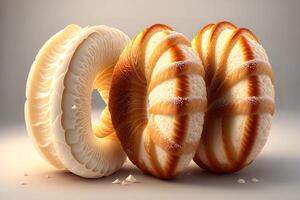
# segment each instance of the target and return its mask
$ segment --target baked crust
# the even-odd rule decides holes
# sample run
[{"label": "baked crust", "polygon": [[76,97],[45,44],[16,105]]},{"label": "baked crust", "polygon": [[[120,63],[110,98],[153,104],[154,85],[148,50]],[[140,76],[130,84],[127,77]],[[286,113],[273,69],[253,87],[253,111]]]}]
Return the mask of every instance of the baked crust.
[{"label": "baked crust", "polygon": [[[168,26],[161,24],[157,24],[148,28],[137,36],[123,52],[114,70],[109,101],[109,108],[112,115],[112,121],[122,145],[130,160],[145,173],[149,173],[161,178],[171,178],[175,176],[190,162],[181,160],[183,156],[189,155],[193,156],[198,145],[202,127],[200,123],[194,140],[187,142],[189,137],[188,126],[191,122],[190,115],[193,113],[203,120],[203,116],[200,116],[206,108],[206,99],[205,86],[203,87],[204,93],[201,98],[191,98],[191,94],[190,89],[192,84],[190,75],[194,75],[199,77],[203,80],[204,71],[200,61],[192,50],[190,42],[186,37],[181,34],[175,32]],[[172,79],[176,80],[172,86],[174,98],[167,98],[162,101],[154,103],[148,102],[148,97],[150,93],[157,93],[154,89]],[[162,116],[162,120],[169,117],[173,119],[171,123],[168,123],[172,128],[170,135],[166,136],[156,119],[156,116]],[[153,71],[157,68],[163,67],[157,62],[166,54],[170,55],[168,67],[153,75]],[[155,46],[153,51],[147,54],[147,50],[149,51],[152,39],[160,34],[163,35]],[[189,53],[193,55],[196,59],[192,60],[185,55],[184,48],[188,48]],[[163,153],[166,158],[161,158]],[[145,151],[145,156],[141,151]],[[157,95],[165,95],[162,93]]]},{"label": "baked crust", "polygon": [[[192,42],[194,49],[203,61],[205,72],[205,80],[207,88],[208,102],[208,109],[205,114],[203,131],[199,147],[193,160],[202,168],[213,172],[220,173],[235,172],[250,164],[264,146],[270,128],[272,116],[275,108],[274,101],[274,94],[272,68],[262,47],[253,33],[247,29],[243,28],[239,28],[228,22],[222,22],[215,24],[210,24],[201,29]],[[246,91],[244,96],[240,95],[234,92],[234,87],[242,92]],[[229,63],[229,55],[233,64],[236,59],[239,66]]]}]

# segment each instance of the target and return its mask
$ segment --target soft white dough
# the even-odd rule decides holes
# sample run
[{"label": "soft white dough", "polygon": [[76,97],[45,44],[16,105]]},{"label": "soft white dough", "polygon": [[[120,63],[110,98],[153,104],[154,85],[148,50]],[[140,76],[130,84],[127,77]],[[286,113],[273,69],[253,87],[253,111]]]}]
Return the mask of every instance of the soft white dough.
[{"label": "soft white dough", "polygon": [[50,163],[57,168],[63,169],[64,167],[58,156],[53,143],[53,136],[50,131],[51,126],[50,117],[50,92],[52,85],[54,74],[58,66],[55,62],[66,49],[69,42],[80,32],[81,28],[78,26],[73,24],[68,26],[63,30],[60,31],[50,38],[42,47],[39,51],[32,65],[28,76],[26,88],[25,116],[26,127],[31,138],[38,152]]},{"label": "soft white dough", "polygon": [[[48,92],[49,116],[49,128],[46,133],[50,136],[45,139],[53,146],[53,150],[62,166],[75,174],[83,177],[92,178],[100,177],[110,175],[122,166],[126,158],[125,154],[121,147],[120,143],[116,139],[102,138],[98,138],[93,132],[91,118],[91,93],[93,89],[93,83],[98,73],[108,67],[114,67],[121,53],[130,40],[125,34],[118,30],[107,26],[85,27],[79,31],[69,40],[64,43],[63,48],[49,64],[56,67],[50,78],[53,80]],[[32,123],[27,120],[29,124]]]}]

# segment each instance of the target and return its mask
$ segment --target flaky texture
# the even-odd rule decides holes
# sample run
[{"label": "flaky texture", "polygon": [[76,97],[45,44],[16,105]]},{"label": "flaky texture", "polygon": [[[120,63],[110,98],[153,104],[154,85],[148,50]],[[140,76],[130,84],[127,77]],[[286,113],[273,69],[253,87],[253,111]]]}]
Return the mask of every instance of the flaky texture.
[{"label": "flaky texture", "polygon": [[183,35],[174,31],[169,26],[158,24],[148,28],[138,35],[127,47],[122,53],[114,71],[109,99],[109,108],[112,115],[112,121],[122,145],[130,160],[143,171],[154,175],[161,178],[171,178],[175,176],[187,166],[193,157],[201,136],[203,120],[203,113],[206,108],[206,96],[205,83],[203,78],[204,72],[202,65],[199,58],[192,49],[189,40]]},{"label": "flaky texture", "polygon": [[44,158],[57,168],[64,168],[80,176],[91,178],[106,176],[114,172],[120,168],[124,162],[126,157],[116,136],[111,121],[110,114],[107,108],[104,109],[101,115],[99,123],[92,125],[91,118],[91,93],[93,89],[98,90],[103,99],[107,103],[113,69],[120,55],[124,48],[129,42],[129,38],[123,33],[116,29],[105,26],[101,26],[87,27],[82,29],[76,25],[70,25],[55,35],[41,48],[31,68],[27,83],[26,94],[27,100],[25,104],[25,118],[28,131],[37,148]]},{"label": "flaky texture", "polygon": [[200,167],[210,171],[220,173],[233,172],[237,171],[250,164],[262,149],[267,139],[271,124],[274,107],[274,93],[272,69],[265,51],[252,32],[244,28],[237,28],[232,24],[228,22],[219,22],[221,23],[207,25],[198,33],[192,42],[192,46],[202,59],[205,71],[205,80],[207,89],[208,101],[208,108],[205,115],[203,131],[199,147],[195,156],[194,160]]}]

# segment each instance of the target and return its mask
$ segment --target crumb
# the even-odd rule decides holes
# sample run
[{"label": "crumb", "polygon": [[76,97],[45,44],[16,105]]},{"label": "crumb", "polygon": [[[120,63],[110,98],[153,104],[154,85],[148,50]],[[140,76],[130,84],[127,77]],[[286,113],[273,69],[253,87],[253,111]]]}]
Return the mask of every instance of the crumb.
[{"label": "crumb", "polygon": [[78,106],[74,105],[72,106],[72,110],[74,110],[78,108],[76,107]]},{"label": "crumb", "polygon": [[241,178],[240,178],[236,181],[240,184],[243,184],[247,182],[243,179]]},{"label": "crumb", "polygon": [[136,183],[137,181],[137,180],[134,176],[130,174],[125,180],[127,182]]},{"label": "crumb", "polygon": [[113,181],[112,184],[120,184],[122,182],[118,179],[117,179]]},{"label": "crumb", "polygon": [[25,176],[29,176],[29,174],[27,173],[22,174]]},{"label": "crumb", "polygon": [[18,184],[25,186],[23,185],[27,185],[27,183],[22,181]]},{"label": "crumb", "polygon": [[124,182],[123,180],[121,184],[124,185],[128,185],[128,182],[124,180]]},{"label": "crumb", "polygon": [[51,178],[47,173],[46,177],[47,179]]},{"label": "crumb", "polygon": [[259,182],[259,180],[255,177],[254,177],[250,180],[255,183]]}]

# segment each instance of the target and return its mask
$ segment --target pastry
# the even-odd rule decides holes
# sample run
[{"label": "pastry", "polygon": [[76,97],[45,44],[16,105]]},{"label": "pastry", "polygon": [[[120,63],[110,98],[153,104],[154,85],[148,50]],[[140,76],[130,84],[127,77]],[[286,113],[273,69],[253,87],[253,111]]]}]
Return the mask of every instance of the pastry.
[{"label": "pastry", "polygon": [[205,83],[203,78],[204,72],[200,59],[192,49],[190,41],[182,34],[174,31],[168,26],[160,24],[156,24],[146,29],[137,36],[126,48],[121,55],[119,60],[114,70],[109,101],[109,109],[111,113],[113,124],[122,145],[130,160],[145,173],[149,173],[161,178],[168,179],[174,177],[188,165],[193,157],[201,136],[204,112],[206,108],[206,94]]},{"label": "pastry", "polygon": [[239,28],[228,22],[221,22],[216,24],[210,24],[201,29],[192,42],[192,46],[203,62],[205,73],[205,79],[207,90],[207,110],[205,114],[203,131],[199,147],[195,155],[194,160],[201,168],[218,173],[226,173],[238,171],[251,163],[262,149],[267,140],[274,111],[274,93],[272,69],[265,51],[253,33],[247,29],[243,28]]},{"label": "pastry", "polygon": [[103,110],[98,124],[92,124],[91,119],[91,94],[93,89],[98,90],[103,99],[107,104],[113,69],[123,49],[130,41],[128,37],[119,30],[105,26],[97,26],[82,28],[76,25],[69,25],[49,39],[40,50],[32,66],[28,77],[26,91],[25,116],[27,129],[36,147],[43,157],[50,163],[57,168],[62,169],[66,169],[82,177],[92,178],[106,176],[114,172],[120,168],[126,159],[126,156],[116,136],[112,125],[108,108]]}]

